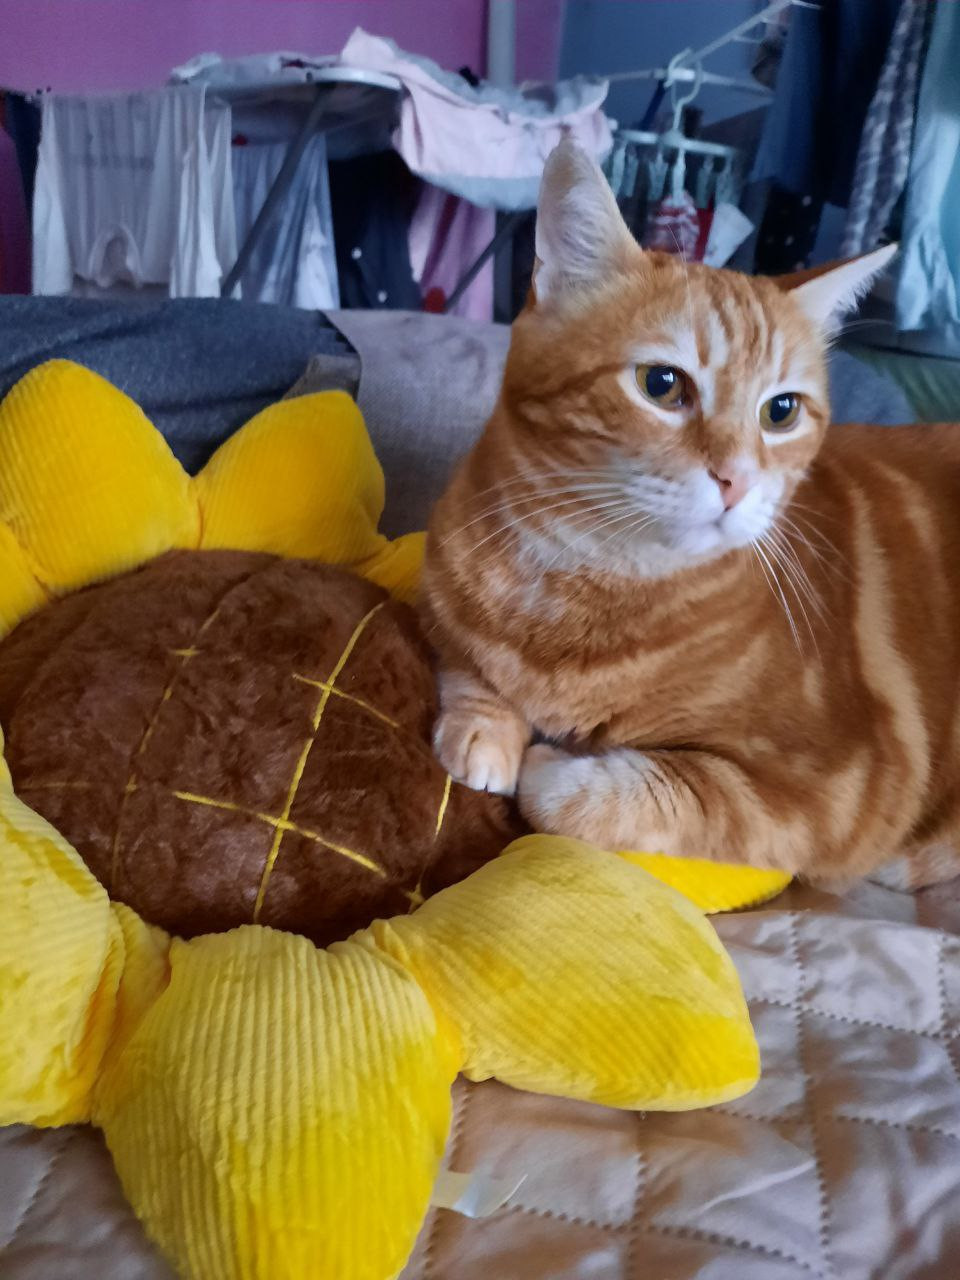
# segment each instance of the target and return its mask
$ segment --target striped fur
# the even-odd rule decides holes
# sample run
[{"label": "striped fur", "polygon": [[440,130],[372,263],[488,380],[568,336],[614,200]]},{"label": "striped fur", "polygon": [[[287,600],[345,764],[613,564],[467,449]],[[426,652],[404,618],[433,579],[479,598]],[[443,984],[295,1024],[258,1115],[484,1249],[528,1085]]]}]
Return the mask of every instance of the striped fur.
[{"label": "striped fur", "polygon": [[[434,514],[428,542],[422,606],[443,667],[437,749],[449,771],[476,787],[518,792],[522,809],[534,826],[596,843],[749,863],[827,880],[864,873],[894,856],[956,847],[960,833],[960,507],[960,427],[886,428],[829,425],[823,336],[795,293],[783,293],[771,282],[683,263],[630,246],[612,276],[551,306],[532,301],[514,328],[501,398],[484,435],[459,470]],[[736,534],[701,536],[710,477],[735,457],[771,497]],[[698,389],[690,405],[673,420],[629,390],[633,368],[650,354],[684,369]],[[804,410],[796,432],[771,441],[757,426],[759,400],[781,390],[803,391]]]}]

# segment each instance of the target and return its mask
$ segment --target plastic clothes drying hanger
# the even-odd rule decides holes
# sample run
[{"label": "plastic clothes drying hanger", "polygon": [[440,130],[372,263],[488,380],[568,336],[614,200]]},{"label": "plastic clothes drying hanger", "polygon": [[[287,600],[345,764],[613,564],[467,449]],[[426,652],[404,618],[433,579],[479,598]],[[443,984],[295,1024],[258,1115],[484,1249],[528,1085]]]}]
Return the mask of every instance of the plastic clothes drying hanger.
[{"label": "plastic clothes drying hanger", "polygon": [[[790,7],[819,10],[823,5],[817,0],[772,0],[750,18],[724,33],[699,50],[686,52],[692,62],[701,62],[727,44],[743,41],[759,25],[773,20]],[[697,74],[691,67],[678,65],[679,60],[675,58],[667,68],[645,68],[609,74],[603,77],[610,84],[649,79],[664,81],[672,74],[674,80],[693,81]],[[700,70],[701,83],[737,90],[767,99],[772,99],[773,91],[757,82]]]},{"label": "plastic clothes drying hanger", "polygon": [[[704,81],[704,73],[698,60],[692,69],[680,65],[691,56],[691,50],[683,50],[672,58],[665,72],[665,83],[670,93],[673,110],[673,120],[670,129],[662,133],[645,130],[622,129],[617,132],[618,141],[648,146],[655,146],[660,153],[664,149],[672,149],[681,154],[686,153],[718,157],[732,161],[738,153],[736,148],[726,145],[688,137],[680,127],[683,109],[696,98]],[[691,71],[693,82],[690,92],[684,95],[677,91],[677,74],[681,71]]]}]

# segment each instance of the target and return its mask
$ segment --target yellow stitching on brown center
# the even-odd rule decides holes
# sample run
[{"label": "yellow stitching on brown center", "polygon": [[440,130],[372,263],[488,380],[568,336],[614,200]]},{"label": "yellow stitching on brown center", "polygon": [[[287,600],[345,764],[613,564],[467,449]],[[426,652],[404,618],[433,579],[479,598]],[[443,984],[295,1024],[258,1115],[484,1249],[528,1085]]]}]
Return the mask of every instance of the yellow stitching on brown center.
[{"label": "yellow stitching on brown center", "polygon": [[252,817],[282,832],[290,832],[317,843],[329,850],[343,856],[382,877],[386,877],[385,870],[372,860],[354,850],[327,840],[318,833],[290,820],[272,816],[264,812],[231,802],[184,791],[174,790],[171,794],[176,798],[186,802],[236,813],[242,816]]},{"label": "yellow stitching on brown center", "polygon": [[327,691],[337,697],[355,704],[394,728],[399,728],[399,722],[385,714],[369,703],[362,699],[334,687],[328,682],[316,680],[294,673],[293,680]]},{"label": "yellow stitching on brown center", "polygon": [[[310,752],[315,741],[317,733],[336,681],[342,672],[363,632],[370,621],[382,609],[385,602],[381,601],[360,620],[349,638],[322,691],[312,720],[312,736],[305,741],[296,765],[280,820],[284,822],[288,821]],[[258,922],[269,880],[278,856],[283,836],[283,828],[278,824],[265,864],[254,907],[253,922]]]},{"label": "yellow stitching on brown center", "polygon": [[450,797],[452,782],[452,776],[448,773],[445,781],[443,793],[438,812],[435,827],[435,839],[438,838],[444,821]]},{"label": "yellow stitching on brown center", "polygon": [[198,652],[196,646],[219,614],[225,599],[225,595],[206,618],[197,631],[192,645],[186,649],[172,652],[181,658],[181,664],[172,674],[161,696],[147,725],[138,747],[132,758],[131,770],[122,794],[118,810],[111,852],[109,891],[113,893],[116,884],[122,823],[128,797],[137,790],[137,773],[138,765],[154,733],[163,708],[172,696],[173,691],[187,661]]},{"label": "yellow stitching on brown center", "polygon": [[421,884],[418,880],[418,883],[413,890],[404,890],[403,895],[410,904],[410,911],[414,910],[426,901],[422,892]]},{"label": "yellow stitching on brown center", "polygon": [[63,781],[53,780],[51,781],[42,781],[21,783],[18,788],[19,791],[34,790],[83,789],[90,789],[95,784],[85,781]]}]

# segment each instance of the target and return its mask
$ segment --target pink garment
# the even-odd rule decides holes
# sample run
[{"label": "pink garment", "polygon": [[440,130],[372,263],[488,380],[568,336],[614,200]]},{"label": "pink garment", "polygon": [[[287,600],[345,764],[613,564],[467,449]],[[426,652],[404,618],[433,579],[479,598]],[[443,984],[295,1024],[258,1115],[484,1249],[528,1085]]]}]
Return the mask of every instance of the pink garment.
[{"label": "pink garment", "polygon": [[[445,302],[468,269],[494,236],[496,216],[493,210],[482,209],[425,183],[409,227],[409,251],[413,274],[425,299],[432,293],[439,303],[438,290]],[[450,313],[479,321],[491,321],[493,312],[493,259],[487,262]]]},{"label": "pink garment", "polygon": [[643,243],[645,248],[675,254],[688,261],[698,260],[698,246],[701,239],[701,226],[696,206],[691,196],[684,189],[677,202],[670,195],[661,200],[651,213]]},{"label": "pink garment", "polygon": [[31,254],[29,224],[21,175],[15,145],[7,132],[0,127],[0,293],[29,294]]},{"label": "pink garment", "polygon": [[566,133],[599,159],[609,151],[612,141],[610,123],[601,109],[608,89],[607,81],[567,81],[553,86],[551,105],[532,95],[482,84],[477,89],[426,59],[401,51],[392,41],[370,35],[357,27],[341,54],[342,64],[391,74],[405,87],[393,144],[413,173],[484,208],[511,210],[534,208],[545,159]]}]

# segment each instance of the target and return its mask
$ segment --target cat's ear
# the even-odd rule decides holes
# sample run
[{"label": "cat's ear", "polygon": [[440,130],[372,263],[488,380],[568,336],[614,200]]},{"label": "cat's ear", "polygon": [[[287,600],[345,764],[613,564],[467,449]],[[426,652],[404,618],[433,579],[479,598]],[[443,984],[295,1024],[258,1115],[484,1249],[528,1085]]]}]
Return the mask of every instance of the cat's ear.
[{"label": "cat's ear", "polygon": [[896,253],[899,246],[892,244],[862,256],[804,275],[800,282],[793,285],[790,291],[810,318],[825,330],[833,330],[847,311],[851,310],[868,291],[877,275],[884,269]]},{"label": "cat's ear", "polygon": [[585,150],[569,139],[564,139],[547,158],[541,185],[536,226],[536,259],[533,284],[537,303],[560,296],[596,287],[620,272],[637,246],[623,220],[612,192],[599,167]]}]

